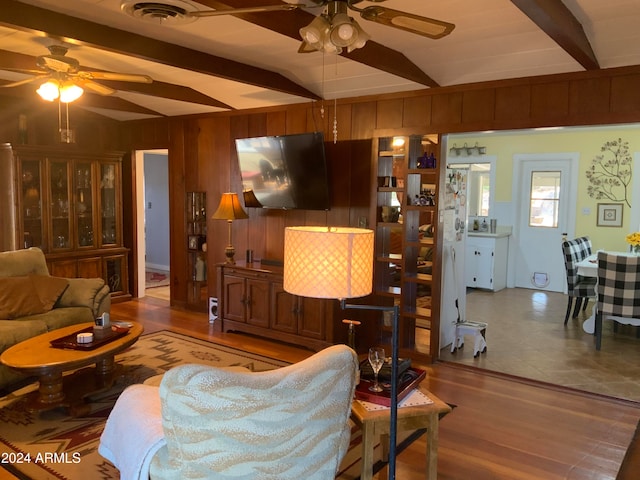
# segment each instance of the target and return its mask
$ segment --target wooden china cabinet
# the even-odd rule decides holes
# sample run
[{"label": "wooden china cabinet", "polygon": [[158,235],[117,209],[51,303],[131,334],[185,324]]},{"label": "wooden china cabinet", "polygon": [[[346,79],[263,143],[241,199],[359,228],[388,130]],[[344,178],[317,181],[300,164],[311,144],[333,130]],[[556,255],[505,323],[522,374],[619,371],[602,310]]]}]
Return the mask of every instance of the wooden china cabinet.
[{"label": "wooden china cabinet", "polygon": [[13,175],[15,180],[14,196],[15,214],[15,241],[18,248],[39,247],[44,251],[51,275],[64,277],[102,277],[109,286],[114,300],[130,298],[128,283],[128,249],[123,247],[122,232],[122,152],[88,152],[65,146],[56,147],[18,146],[13,148],[14,165],[0,165],[3,175]]}]

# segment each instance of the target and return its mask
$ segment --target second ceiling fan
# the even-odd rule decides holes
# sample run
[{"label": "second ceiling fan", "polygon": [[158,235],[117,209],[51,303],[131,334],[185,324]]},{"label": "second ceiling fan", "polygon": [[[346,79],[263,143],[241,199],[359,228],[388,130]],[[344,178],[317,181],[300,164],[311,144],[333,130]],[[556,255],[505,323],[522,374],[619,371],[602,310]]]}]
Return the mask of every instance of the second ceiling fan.
[{"label": "second ceiling fan", "polygon": [[110,80],[141,83],[152,83],[152,78],[146,75],[111,72],[85,69],[79,63],[76,59],[66,56],[68,49],[65,45],[51,45],[47,47],[50,53],[37,57],[36,64],[37,69],[31,69],[27,70],[0,66],[1,69],[18,73],[32,75],[28,78],[0,85],[0,87],[15,87],[37,82],[42,82],[37,92],[43,99],[51,101],[59,98],[63,103],[69,103],[80,97],[85,89],[101,95],[109,95],[116,93],[114,89],[95,80]]},{"label": "second ceiling fan", "polygon": [[349,51],[363,47],[370,37],[349,14],[349,10],[358,12],[363,19],[401,30],[433,39],[441,38],[449,34],[456,26],[451,23],[377,5],[386,0],[369,0],[375,4],[361,8],[357,6],[363,0],[307,0],[308,3],[284,3],[273,5],[212,10],[199,10],[192,4],[184,0],[167,0],[159,2],[147,2],[136,0],[122,0],[121,9],[131,16],[156,23],[183,23],[204,17],[274,11],[288,11],[300,9],[324,8],[323,14],[319,15],[308,25],[299,30],[303,42],[298,52],[324,51],[334,53],[341,53],[345,47]]}]

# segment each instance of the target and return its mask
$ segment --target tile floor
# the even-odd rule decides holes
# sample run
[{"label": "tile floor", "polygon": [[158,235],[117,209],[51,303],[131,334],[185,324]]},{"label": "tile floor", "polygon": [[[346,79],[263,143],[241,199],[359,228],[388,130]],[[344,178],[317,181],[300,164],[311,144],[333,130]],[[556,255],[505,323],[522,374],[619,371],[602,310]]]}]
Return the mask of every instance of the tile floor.
[{"label": "tile floor", "polygon": [[640,339],[636,338],[634,327],[620,326],[618,333],[614,334],[612,322],[604,322],[602,347],[600,351],[595,350],[594,337],[582,331],[582,323],[590,313],[593,302],[575,319],[570,319],[566,328],[563,324],[568,299],[564,294],[526,289],[505,289],[495,293],[471,289],[467,296],[467,319],[488,323],[486,338],[488,346],[487,352],[474,359],[472,339],[468,337],[465,347],[452,355],[449,348],[441,350],[441,360],[447,360],[486,369],[635,401],[640,401]]}]

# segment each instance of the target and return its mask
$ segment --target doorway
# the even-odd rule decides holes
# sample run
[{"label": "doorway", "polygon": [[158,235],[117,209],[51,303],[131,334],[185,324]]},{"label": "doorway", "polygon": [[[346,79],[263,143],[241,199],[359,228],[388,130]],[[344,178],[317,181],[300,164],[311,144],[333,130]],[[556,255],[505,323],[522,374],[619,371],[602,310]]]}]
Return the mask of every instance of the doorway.
[{"label": "doorway", "polygon": [[137,246],[138,297],[151,296],[163,299],[170,300],[170,282],[169,221],[168,150],[146,150],[136,152],[136,204],[138,221],[136,226],[138,239]]},{"label": "doorway", "polygon": [[577,198],[577,179],[579,154],[514,154],[514,203],[516,223],[514,235],[515,239],[514,274],[516,287],[537,289],[558,292],[566,292],[566,275],[561,247],[562,238],[573,238],[575,231],[575,221],[570,213],[575,210]]}]

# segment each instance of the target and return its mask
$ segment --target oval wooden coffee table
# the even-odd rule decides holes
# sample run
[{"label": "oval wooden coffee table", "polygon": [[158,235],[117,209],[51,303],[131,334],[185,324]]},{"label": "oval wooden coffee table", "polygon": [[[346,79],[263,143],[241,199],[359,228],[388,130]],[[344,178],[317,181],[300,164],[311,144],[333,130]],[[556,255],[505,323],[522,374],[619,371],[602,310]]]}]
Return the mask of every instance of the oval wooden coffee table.
[{"label": "oval wooden coffee table", "polygon": [[[39,412],[60,407],[66,407],[72,415],[76,416],[89,411],[85,399],[87,395],[110,389],[119,375],[122,367],[114,361],[114,356],[134,344],[143,332],[142,324],[131,322],[132,326],[126,334],[90,350],[65,349],[52,347],[50,342],[92,327],[93,323],[79,324],[54,330],[19,343],[4,351],[0,357],[2,363],[22,373],[39,377],[39,390],[27,393],[27,410]],[[73,374],[63,375],[63,373],[78,368]],[[93,363],[96,367],[87,367]]]}]

